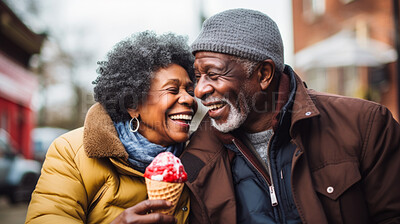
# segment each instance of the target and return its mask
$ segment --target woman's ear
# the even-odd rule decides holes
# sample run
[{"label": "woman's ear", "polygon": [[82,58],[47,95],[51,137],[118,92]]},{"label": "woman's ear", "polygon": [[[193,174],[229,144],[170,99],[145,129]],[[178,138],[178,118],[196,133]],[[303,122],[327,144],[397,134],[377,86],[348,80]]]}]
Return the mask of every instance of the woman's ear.
[{"label": "woman's ear", "polygon": [[275,73],[275,66],[274,62],[270,59],[269,59],[262,61],[259,70],[259,79],[260,85],[262,90],[266,90],[271,83],[274,77]]},{"label": "woman's ear", "polygon": [[133,109],[129,108],[128,110],[127,108],[127,111],[133,119],[134,118],[136,118],[134,117],[138,118],[140,114],[138,109]]}]

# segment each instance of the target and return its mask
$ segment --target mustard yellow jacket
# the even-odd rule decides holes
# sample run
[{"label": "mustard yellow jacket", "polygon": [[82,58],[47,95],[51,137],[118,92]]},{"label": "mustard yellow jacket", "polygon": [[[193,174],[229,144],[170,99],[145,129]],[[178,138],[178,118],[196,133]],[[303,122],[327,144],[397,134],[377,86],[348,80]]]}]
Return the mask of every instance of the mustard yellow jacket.
[{"label": "mustard yellow jacket", "polygon": [[[109,223],[117,217],[124,210],[146,199],[147,195],[143,174],[130,167],[127,161],[128,155],[119,139],[113,123],[101,104],[95,104],[88,112],[85,121],[84,127],[74,130],[59,137],[53,142],[48,151],[42,170],[41,176],[33,193],[26,219],[26,223],[50,224],[75,223]],[[187,223],[189,211],[189,195],[187,190],[185,189],[179,201],[174,215],[180,223]]]}]

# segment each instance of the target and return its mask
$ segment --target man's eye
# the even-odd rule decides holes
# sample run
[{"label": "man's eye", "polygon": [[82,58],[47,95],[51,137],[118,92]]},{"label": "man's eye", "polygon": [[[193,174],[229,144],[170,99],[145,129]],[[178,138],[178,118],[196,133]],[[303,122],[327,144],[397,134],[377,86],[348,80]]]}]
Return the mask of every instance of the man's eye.
[{"label": "man's eye", "polygon": [[197,82],[198,82],[201,77],[201,75],[199,74],[195,74],[195,78]]},{"label": "man's eye", "polygon": [[194,90],[192,89],[188,90],[187,89],[187,93],[192,96],[194,96]]},{"label": "man's eye", "polygon": [[207,75],[210,79],[214,80],[218,78],[219,74],[213,73],[208,73]]}]

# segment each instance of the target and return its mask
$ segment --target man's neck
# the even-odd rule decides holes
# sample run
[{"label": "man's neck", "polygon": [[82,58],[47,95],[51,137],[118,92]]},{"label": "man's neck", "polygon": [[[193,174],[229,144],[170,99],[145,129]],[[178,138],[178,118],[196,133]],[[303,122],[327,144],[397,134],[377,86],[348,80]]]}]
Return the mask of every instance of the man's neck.
[{"label": "man's neck", "polygon": [[276,122],[276,117],[279,112],[287,101],[290,90],[289,83],[290,81],[288,75],[283,74],[279,79],[275,79],[268,88],[265,94],[259,94],[260,98],[256,99],[255,109],[250,112],[246,120],[241,127],[242,130],[248,133],[255,133],[275,128]]},{"label": "man's neck", "polygon": [[253,112],[248,115],[248,117],[241,127],[242,130],[247,133],[255,133],[265,131],[272,128],[272,121],[274,120],[275,114],[274,112],[269,112],[259,113]]}]

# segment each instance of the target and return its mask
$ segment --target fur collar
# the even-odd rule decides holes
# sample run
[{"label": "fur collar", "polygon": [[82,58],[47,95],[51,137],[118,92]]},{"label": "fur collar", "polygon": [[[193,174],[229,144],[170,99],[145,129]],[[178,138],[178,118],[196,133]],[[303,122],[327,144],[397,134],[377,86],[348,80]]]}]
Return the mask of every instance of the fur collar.
[{"label": "fur collar", "polygon": [[84,134],[83,143],[85,151],[88,157],[93,158],[114,157],[121,158],[127,161],[128,155],[123,145],[120,140],[117,132],[114,126],[113,122],[108,114],[101,104],[95,103],[88,111],[85,119],[84,128]]}]

